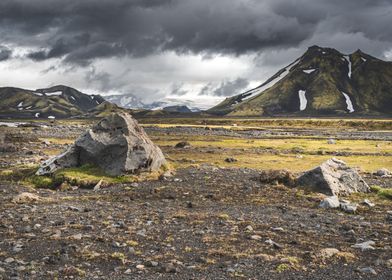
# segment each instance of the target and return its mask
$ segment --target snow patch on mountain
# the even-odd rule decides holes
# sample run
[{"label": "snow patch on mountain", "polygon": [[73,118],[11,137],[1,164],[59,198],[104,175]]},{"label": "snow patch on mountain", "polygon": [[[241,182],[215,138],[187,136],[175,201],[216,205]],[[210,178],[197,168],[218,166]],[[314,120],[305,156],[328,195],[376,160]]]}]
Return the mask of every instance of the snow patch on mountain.
[{"label": "snow patch on mountain", "polygon": [[297,65],[300,61],[300,59],[298,59],[285,68],[284,67],[284,71],[271,80],[266,82],[260,86],[249,91],[244,93],[243,96],[242,101],[245,100],[246,100],[254,96],[256,92],[257,93],[260,93],[272,87],[277,83],[287,76],[290,72],[293,67]]},{"label": "snow patch on mountain", "polygon": [[16,106],[18,107],[22,107],[23,105],[23,101],[21,102]]},{"label": "snow patch on mountain", "polygon": [[364,62],[368,61],[366,60],[368,59],[366,59],[362,57],[361,56],[361,60]]},{"label": "snow patch on mountain", "polygon": [[352,72],[352,64],[350,58],[350,57],[351,56],[347,55],[343,57],[345,58],[345,59],[348,63],[348,76],[351,80]]},{"label": "snow patch on mountain", "polygon": [[341,92],[345,98],[346,99],[347,109],[350,113],[353,113],[355,111],[353,105],[353,104],[349,96],[349,95],[344,92]]},{"label": "snow patch on mountain", "polygon": [[62,91],[57,91],[55,92],[48,92],[44,94],[47,96],[58,96],[62,95]]},{"label": "snow patch on mountain", "polygon": [[300,111],[304,111],[306,109],[307,105],[306,92],[305,90],[299,90],[298,95],[299,93],[300,107]]},{"label": "snow patch on mountain", "polygon": [[304,73],[309,74],[314,73],[312,72],[316,71],[316,69],[306,69],[308,70],[303,70]]}]

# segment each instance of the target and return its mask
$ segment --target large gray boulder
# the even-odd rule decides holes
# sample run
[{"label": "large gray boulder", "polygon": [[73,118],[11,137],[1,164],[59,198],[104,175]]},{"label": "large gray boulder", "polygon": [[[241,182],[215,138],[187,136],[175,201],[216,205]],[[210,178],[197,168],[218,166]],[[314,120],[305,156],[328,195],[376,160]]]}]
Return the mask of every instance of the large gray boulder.
[{"label": "large gray boulder", "polygon": [[123,112],[113,114],[101,120],[77,139],[75,143],[65,152],[43,163],[37,172],[37,175],[43,175],[50,174],[60,169],[81,166],[87,164],[91,164],[99,167],[105,172],[110,175],[116,176],[129,173],[133,173],[156,171],[166,162],[162,152],[149,138],[142,128],[132,116]]},{"label": "large gray boulder", "polygon": [[333,196],[346,195],[356,192],[369,192],[370,188],[367,184],[361,177],[356,170],[347,166],[345,162],[334,158],[332,158],[314,169],[306,172],[301,176],[297,180],[298,185],[308,188],[314,191]]}]

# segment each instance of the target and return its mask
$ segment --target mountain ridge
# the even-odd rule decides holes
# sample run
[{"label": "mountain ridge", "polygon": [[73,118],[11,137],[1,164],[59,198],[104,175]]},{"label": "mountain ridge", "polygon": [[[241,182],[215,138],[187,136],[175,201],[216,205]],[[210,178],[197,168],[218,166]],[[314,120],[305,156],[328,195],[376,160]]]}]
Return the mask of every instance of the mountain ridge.
[{"label": "mountain ridge", "polygon": [[358,50],[349,55],[343,54],[332,48],[324,48],[317,46],[311,46],[303,55],[287,66],[281,69],[259,86],[243,93],[230,97],[207,111],[212,114],[234,116],[272,116],[287,115],[310,116],[353,115],[392,115],[392,63],[381,60]]},{"label": "mountain ridge", "polygon": [[0,87],[0,98],[2,101],[0,105],[0,117],[37,118],[64,118],[80,116],[86,113],[106,101],[99,95],[88,95],[68,86],[60,85],[51,87],[34,90],[25,89],[14,87]]}]

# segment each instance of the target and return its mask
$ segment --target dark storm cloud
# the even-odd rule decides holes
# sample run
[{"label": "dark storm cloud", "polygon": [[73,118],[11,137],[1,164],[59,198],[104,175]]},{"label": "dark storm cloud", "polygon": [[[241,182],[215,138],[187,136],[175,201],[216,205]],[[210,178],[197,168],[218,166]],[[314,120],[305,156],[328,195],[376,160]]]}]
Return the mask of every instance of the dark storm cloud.
[{"label": "dark storm cloud", "polygon": [[4,61],[9,59],[11,57],[12,53],[12,51],[8,48],[0,45],[0,61]]},{"label": "dark storm cloud", "polygon": [[[127,55],[141,57],[167,50],[171,50],[180,53],[225,54],[238,55],[272,49],[285,49],[298,46],[305,41],[310,40],[320,32],[328,39],[328,34],[338,33],[347,34],[360,34],[366,38],[392,43],[392,14],[391,1],[383,0],[333,0],[329,1],[313,0],[267,0],[263,1],[249,0],[118,0],[69,0],[65,1],[55,0],[1,0],[0,5],[0,34],[4,40],[14,44],[33,47],[38,50],[30,53],[27,57],[38,61],[53,58],[62,58],[66,62],[86,65],[94,59]],[[385,47],[374,46],[374,54],[378,56]]]}]

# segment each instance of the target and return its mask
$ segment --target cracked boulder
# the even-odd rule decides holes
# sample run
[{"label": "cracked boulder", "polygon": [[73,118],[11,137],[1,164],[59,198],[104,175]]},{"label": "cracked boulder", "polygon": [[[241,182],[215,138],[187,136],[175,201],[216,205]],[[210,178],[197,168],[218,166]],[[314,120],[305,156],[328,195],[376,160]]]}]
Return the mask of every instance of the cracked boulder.
[{"label": "cracked boulder", "polygon": [[44,175],[51,174],[60,169],[73,167],[77,167],[88,164],[100,167],[107,174],[114,176],[144,172],[158,171],[161,167],[166,162],[162,152],[149,138],[143,129],[131,115],[126,113],[115,113],[101,120],[90,129],[80,136],[68,150],[61,154],[43,163],[37,172],[37,175]]},{"label": "cracked boulder", "polygon": [[297,181],[298,185],[302,186],[316,192],[323,193],[330,196],[347,195],[357,192],[369,192],[370,190],[369,186],[362,178],[356,170],[347,166],[345,162],[334,158],[332,158],[314,169],[308,171],[298,178]]}]

